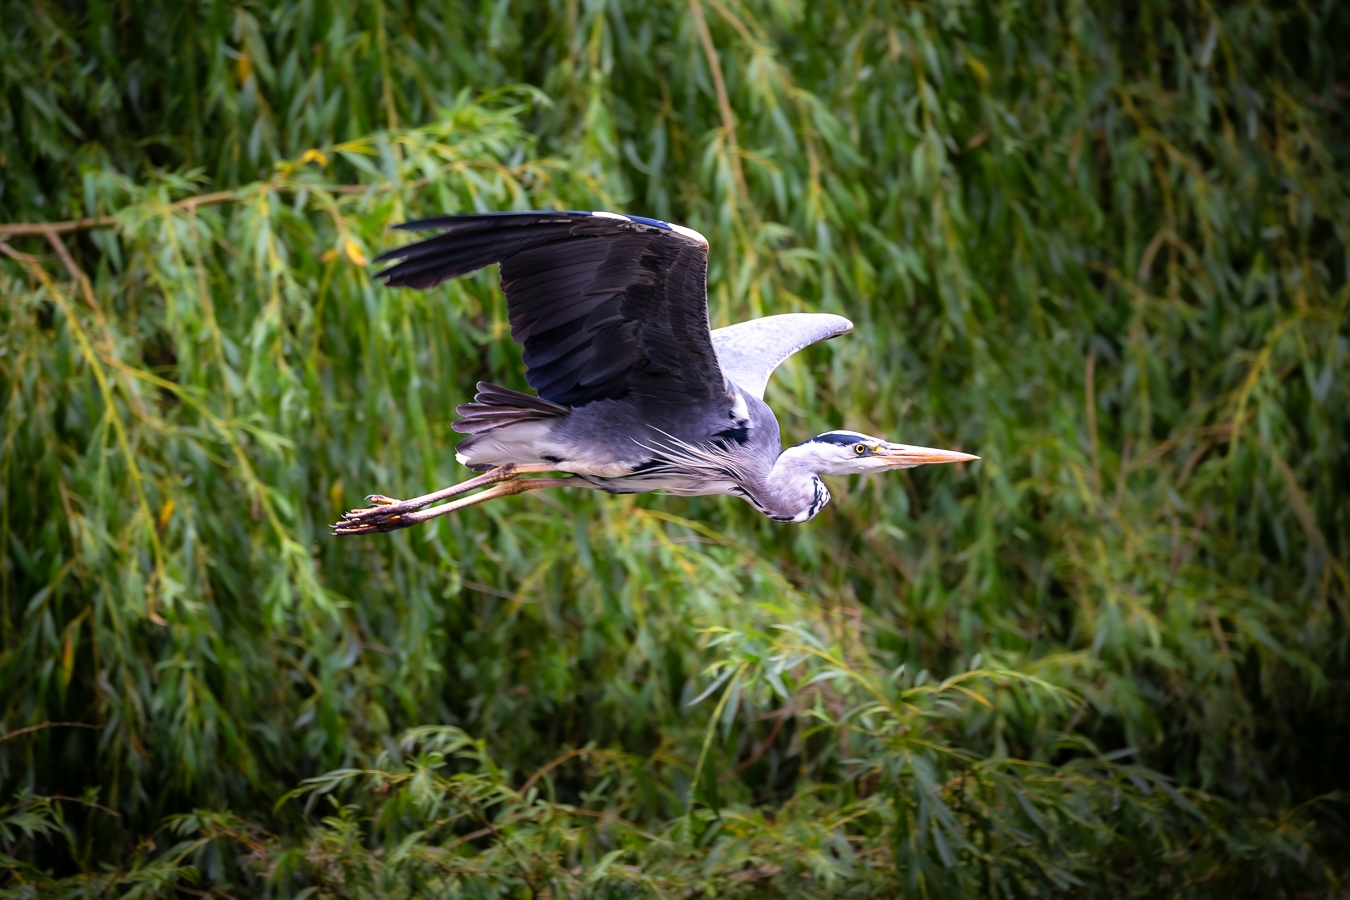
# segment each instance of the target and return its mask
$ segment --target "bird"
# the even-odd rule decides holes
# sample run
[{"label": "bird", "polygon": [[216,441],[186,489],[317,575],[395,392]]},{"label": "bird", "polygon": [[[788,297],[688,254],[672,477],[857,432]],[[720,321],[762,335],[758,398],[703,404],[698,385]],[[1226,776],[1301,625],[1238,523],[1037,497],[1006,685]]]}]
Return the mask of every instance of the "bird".
[{"label": "bird", "polygon": [[784,449],[776,416],[763,399],[770,375],[785,359],[807,346],[854,330],[848,318],[826,313],[783,313],[711,329],[707,296],[708,240],[694,229],[650,218],[605,211],[540,211],[475,212],[406,222],[395,229],[438,234],[382,253],[375,262],[392,264],[375,275],[387,286],[423,289],[497,263],[513,340],[522,346],[525,378],[535,395],[479,381],[473,402],[458,406],[454,430],[467,436],[456,446],[456,459],[478,476],[408,501],[373,493],[332,527],[337,536],[397,531],[494,498],[547,488],[582,487],[618,494],[657,491],[683,496],[728,495],[740,497],[774,522],[803,524],[816,516],[831,498],[822,478],[979,459],[968,453],[896,443],[850,430],[831,430]]}]

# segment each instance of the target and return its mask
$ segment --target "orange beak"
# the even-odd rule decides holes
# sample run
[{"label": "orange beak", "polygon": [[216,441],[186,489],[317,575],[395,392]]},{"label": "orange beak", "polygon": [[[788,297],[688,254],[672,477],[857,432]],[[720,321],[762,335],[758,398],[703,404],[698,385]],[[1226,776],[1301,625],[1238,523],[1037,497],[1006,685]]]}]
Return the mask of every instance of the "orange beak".
[{"label": "orange beak", "polygon": [[888,443],[877,452],[876,456],[884,461],[889,465],[901,468],[907,468],[921,465],[971,461],[980,459],[980,457],[963,452]]}]

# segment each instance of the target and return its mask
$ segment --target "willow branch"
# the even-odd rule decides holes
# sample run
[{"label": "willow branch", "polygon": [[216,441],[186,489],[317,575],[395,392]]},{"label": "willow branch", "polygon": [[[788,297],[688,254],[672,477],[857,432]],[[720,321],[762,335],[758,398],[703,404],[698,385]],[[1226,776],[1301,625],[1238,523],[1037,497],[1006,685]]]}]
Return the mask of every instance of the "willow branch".
[{"label": "willow branch", "polygon": [[[49,237],[65,233],[82,231],[115,226],[117,220],[115,216],[101,216],[53,222],[0,224],[0,239],[19,236],[45,236]],[[236,198],[236,191],[221,191],[187,198],[169,205],[169,210],[194,209],[199,206],[225,202]]]},{"label": "willow branch", "polygon": [[59,233],[53,230],[44,231],[45,237],[52,246],[72,279],[80,287],[82,295],[87,305],[93,309],[97,309],[97,301],[93,292],[92,285],[87,277],[75,262]]},{"label": "willow branch", "polygon": [[43,223],[21,223],[0,225],[0,237],[27,236],[74,232],[112,226],[116,220],[111,216],[102,216]]},{"label": "willow branch", "polygon": [[123,817],[120,813],[108,807],[91,800],[61,794],[47,795],[45,799],[49,801],[62,801],[79,803],[89,807],[97,809],[117,818]]},{"label": "willow branch", "polygon": [[744,174],[742,168],[734,114],[730,102],[718,54],[702,10],[701,0],[688,0],[692,17],[706,56],[719,107],[722,124],[728,147],[733,176],[742,201],[748,196]]},{"label": "willow branch", "polygon": [[[0,225],[0,242],[11,237],[34,236],[46,236],[49,240],[61,234],[116,226],[117,218],[112,215],[51,222],[23,223]],[[193,210],[201,206],[216,204],[242,199],[240,192],[231,190],[209,193],[186,198],[167,205],[168,211]],[[316,188],[335,194],[359,194],[375,189],[383,189],[391,186],[390,181],[377,185],[332,185],[286,184],[273,182],[264,186],[278,190],[296,190],[301,187]],[[414,189],[422,187],[429,183],[430,179],[422,178],[406,183],[404,187]]]},{"label": "willow branch", "polygon": [[747,758],[738,764],[731,770],[724,772],[718,780],[724,782],[748,768],[761,758],[770,748],[780,733],[785,724],[794,712],[791,701],[776,717],[776,721],[758,748]]},{"label": "willow branch", "polygon": [[49,721],[25,727],[0,735],[0,743],[22,735],[54,727],[71,727],[95,730],[101,730],[103,726],[79,722]]}]

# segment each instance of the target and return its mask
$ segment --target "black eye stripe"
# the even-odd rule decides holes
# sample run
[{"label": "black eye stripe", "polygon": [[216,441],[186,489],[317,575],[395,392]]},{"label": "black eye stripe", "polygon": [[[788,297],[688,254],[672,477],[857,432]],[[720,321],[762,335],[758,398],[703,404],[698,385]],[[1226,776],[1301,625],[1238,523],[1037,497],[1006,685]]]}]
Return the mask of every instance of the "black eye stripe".
[{"label": "black eye stripe", "polygon": [[843,446],[850,446],[867,440],[866,436],[856,433],[841,432],[821,435],[812,438],[812,442],[825,443],[833,444]]}]

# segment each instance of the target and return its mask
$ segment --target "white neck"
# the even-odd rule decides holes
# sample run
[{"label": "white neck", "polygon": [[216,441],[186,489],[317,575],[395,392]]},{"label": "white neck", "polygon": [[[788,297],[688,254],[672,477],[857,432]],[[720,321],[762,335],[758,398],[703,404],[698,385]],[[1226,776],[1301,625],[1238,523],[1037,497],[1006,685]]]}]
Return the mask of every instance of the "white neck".
[{"label": "white neck", "polygon": [[751,491],[751,502],[769,517],[779,521],[804,522],[815,516],[830,499],[829,492],[816,474],[820,461],[816,458],[817,453],[809,443],[788,448],[781,453],[762,484]]}]

